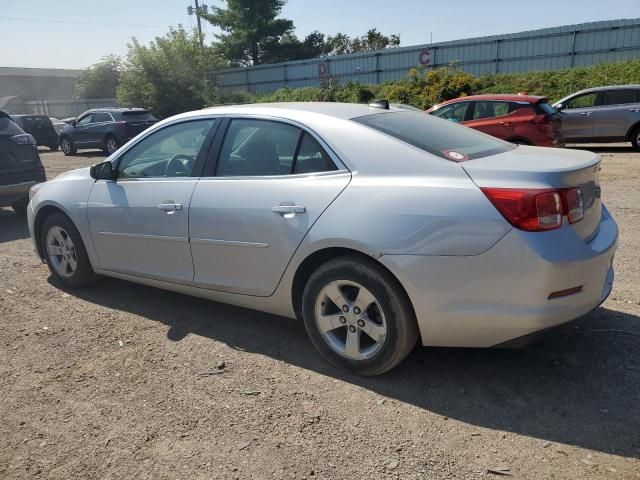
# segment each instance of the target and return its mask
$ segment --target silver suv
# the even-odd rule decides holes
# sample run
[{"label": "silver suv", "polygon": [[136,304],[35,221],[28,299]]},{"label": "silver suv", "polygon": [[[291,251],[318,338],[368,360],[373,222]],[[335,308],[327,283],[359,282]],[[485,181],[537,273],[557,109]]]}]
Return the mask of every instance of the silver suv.
[{"label": "silver suv", "polygon": [[603,142],[631,142],[635,149],[640,149],[640,85],[623,85],[593,88],[580,91],[564,98],[552,106],[562,113],[562,126],[563,134],[567,143]]}]

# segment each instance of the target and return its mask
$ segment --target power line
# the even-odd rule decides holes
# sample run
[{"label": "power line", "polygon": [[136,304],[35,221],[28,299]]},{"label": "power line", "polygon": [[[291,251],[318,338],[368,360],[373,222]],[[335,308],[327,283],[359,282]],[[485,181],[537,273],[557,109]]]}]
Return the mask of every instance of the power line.
[{"label": "power line", "polygon": [[110,27],[125,27],[148,28],[168,28],[167,25],[124,24],[122,23],[109,23],[85,21],[55,20],[18,17],[0,17],[0,22],[5,21],[33,22],[38,23],[72,24],[77,25],[107,26]]}]

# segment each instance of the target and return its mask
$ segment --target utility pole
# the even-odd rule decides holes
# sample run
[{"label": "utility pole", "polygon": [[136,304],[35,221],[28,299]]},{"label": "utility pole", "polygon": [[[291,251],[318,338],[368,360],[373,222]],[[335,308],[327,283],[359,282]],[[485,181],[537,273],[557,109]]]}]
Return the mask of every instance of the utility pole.
[{"label": "utility pole", "polygon": [[199,38],[201,49],[203,46],[203,40],[201,24],[200,12],[200,8],[198,0],[195,0],[196,13],[199,36]]},{"label": "utility pole", "polygon": [[193,15],[195,13],[197,20],[198,31],[199,37],[199,42],[202,49],[203,47],[203,38],[200,15],[203,13],[206,14],[208,13],[208,6],[203,4],[201,7],[199,4],[199,0],[195,0],[195,12],[193,6],[188,6],[187,9],[189,15]]}]

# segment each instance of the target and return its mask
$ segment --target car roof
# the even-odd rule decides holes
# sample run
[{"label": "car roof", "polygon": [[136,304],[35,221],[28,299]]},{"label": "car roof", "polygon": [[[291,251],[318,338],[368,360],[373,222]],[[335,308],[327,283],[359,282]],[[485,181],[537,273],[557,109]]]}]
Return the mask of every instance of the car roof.
[{"label": "car roof", "polygon": [[39,117],[43,117],[50,118],[46,116],[48,115],[36,114],[21,114],[17,115],[12,115],[13,118],[25,118],[34,117],[32,118]]},{"label": "car roof", "polygon": [[522,94],[482,94],[480,95],[473,95],[461,97],[440,103],[439,106],[458,101],[464,100],[468,101],[471,100],[475,101],[482,100],[489,100],[504,101],[521,102],[532,103],[534,104],[546,99],[548,97]]},{"label": "car roof", "polygon": [[298,116],[302,113],[307,114],[315,114],[333,117],[348,120],[359,117],[373,114],[395,112],[406,112],[407,110],[390,104],[389,109],[378,107],[371,107],[366,104],[327,102],[278,102],[276,103],[269,103],[217,106],[207,108],[199,112],[209,113],[228,114],[243,114],[280,115],[293,118]]},{"label": "car roof", "polygon": [[97,108],[88,110],[83,114],[90,113],[110,112],[112,113],[135,112],[148,112],[148,110],[143,108],[134,107],[130,108],[123,108],[110,107],[106,108]]},{"label": "car roof", "polygon": [[640,89],[640,84],[629,84],[625,85],[615,85],[595,87],[581,90],[573,93],[569,96],[572,96],[578,94],[603,91],[615,89],[615,90],[626,89]]}]

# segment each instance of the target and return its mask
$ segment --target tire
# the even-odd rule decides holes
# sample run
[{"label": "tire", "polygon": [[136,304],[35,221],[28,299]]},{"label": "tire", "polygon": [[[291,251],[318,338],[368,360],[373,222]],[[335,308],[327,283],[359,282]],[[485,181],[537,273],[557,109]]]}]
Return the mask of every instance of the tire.
[{"label": "tire", "polygon": [[[408,299],[395,278],[374,262],[360,256],[346,255],[332,260],[321,266],[311,275],[304,289],[302,300],[302,314],[307,332],[314,346],[330,363],[359,375],[368,376],[378,375],[387,372],[400,363],[416,345],[419,334],[416,318]],[[363,310],[358,311],[357,305],[370,305]],[[373,332],[379,340],[375,340],[366,331]],[[330,321],[317,321],[322,316]],[[337,302],[328,298],[338,298]],[[369,296],[367,301],[361,300]],[[337,304],[345,302],[342,306]]]},{"label": "tire", "polygon": [[50,150],[53,151],[57,151],[59,148],[59,144],[53,144],[49,146]]},{"label": "tire", "polygon": [[112,135],[108,135],[105,139],[104,146],[104,151],[109,155],[110,155],[116,152],[120,146],[120,145],[116,137]]},{"label": "tire", "polygon": [[[53,213],[44,220],[40,241],[46,262],[52,274],[63,286],[71,288],[82,288],[94,284],[100,277],[94,273],[83,242],[78,231],[72,221],[65,215],[61,213]],[[56,251],[52,251],[57,245],[63,255],[55,255]],[[75,269],[73,269],[73,262],[69,259],[75,259]],[[63,259],[66,255],[66,268]]]},{"label": "tire", "polygon": [[16,214],[21,215],[25,215],[27,211],[29,200],[30,199],[26,198],[22,200],[13,204],[12,203],[12,208],[15,212]]},{"label": "tire", "polygon": [[75,155],[77,152],[77,148],[71,139],[67,137],[62,137],[60,140],[60,147],[65,155],[66,156]]},{"label": "tire", "polygon": [[632,132],[631,137],[631,142],[634,149],[639,150],[640,150],[640,127],[638,127]]}]

